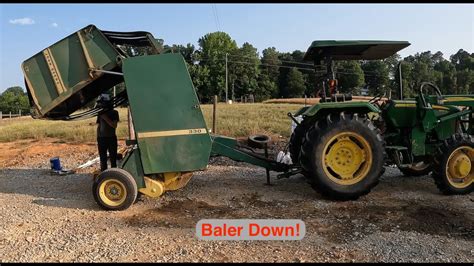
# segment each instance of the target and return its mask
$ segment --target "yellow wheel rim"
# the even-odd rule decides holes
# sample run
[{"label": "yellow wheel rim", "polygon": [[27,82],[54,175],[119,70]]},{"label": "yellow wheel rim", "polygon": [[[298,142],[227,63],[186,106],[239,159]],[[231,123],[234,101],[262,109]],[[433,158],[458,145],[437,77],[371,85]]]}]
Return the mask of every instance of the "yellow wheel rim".
[{"label": "yellow wheel rim", "polygon": [[99,188],[99,196],[102,201],[107,205],[113,207],[119,206],[125,202],[127,196],[127,192],[124,184],[120,181],[116,179],[108,179],[101,183],[100,187]]},{"label": "yellow wheel rim", "polygon": [[467,146],[461,146],[454,150],[450,155],[447,161],[446,166],[446,174],[448,181],[453,187],[461,189],[465,188],[472,184],[474,179],[474,167],[471,166],[474,160],[474,148]]},{"label": "yellow wheel rim", "polygon": [[372,150],[365,138],[358,134],[353,132],[342,132],[332,137],[324,147],[322,159],[323,170],[330,179],[335,182],[342,185],[352,185],[359,182],[366,177],[372,164]]}]

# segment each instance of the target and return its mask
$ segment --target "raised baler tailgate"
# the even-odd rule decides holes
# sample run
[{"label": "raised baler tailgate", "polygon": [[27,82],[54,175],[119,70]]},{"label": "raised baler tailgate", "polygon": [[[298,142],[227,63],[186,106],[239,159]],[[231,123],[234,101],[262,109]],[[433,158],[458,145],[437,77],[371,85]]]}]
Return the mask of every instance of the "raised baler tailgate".
[{"label": "raised baler tailgate", "polygon": [[207,166],[211,148],[211,141],[193,84],[189,74],[184,60],[180,54],[165,54],[142,57],[126,58],[123,63],[123,72],[135,131],[145,174],[185,171],[191,171],[203,169]]}]

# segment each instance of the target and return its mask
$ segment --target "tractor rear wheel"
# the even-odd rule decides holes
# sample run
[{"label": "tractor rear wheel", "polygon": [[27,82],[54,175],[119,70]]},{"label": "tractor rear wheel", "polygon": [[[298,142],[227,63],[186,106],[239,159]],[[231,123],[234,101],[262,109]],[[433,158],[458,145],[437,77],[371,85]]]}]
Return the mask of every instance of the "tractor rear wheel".
[{"label": "tractor rear wheel", "polygon": [[435,166],[432,175],[436,185],[441,192],[446,195],[465,194],[471,193],[474,189],[474,136],[465,134],[455,134],[444,142],[441,146],[435,159]]},{"label": "tractor rear wheel", "polygon": [[372,188],[378,184],[379,178],[384,172],[385,151],[384,147],[385,143],[378,129],[364,116],[340,113],[330,115],[325,119],[318,120],[308,131],[303,142],[300,155],[300,162],[305,174],[311,181],[313,188],[322,195],[332,199],[341,200],[354,200],[363,195],[369,193]]},{"label": "tractor rear wheel", "polygon": [[299,158],[301,147],[303,140],[305,137],[306,132],[308,128],[302,124],[298,124],[300,125],[297,125],[292,134],[290,138],[289,145],[289,150],[290,154],[293,164],[299,164]]},{"label": "tractor rear wheel", "polygon": [[414,163],[409,166],[407,166],[399,167],[399,170],[406,176],[412,176],[414,177],[428,175],[432,170],[432,165],[428,163],[422,162],[417,162],[419,163]]},{"label": "tractor rear wheel", "polygon": [[92,190],[94,198],[97,203],[102,209],[109,210],[124,210],[131,206],[135,201],[137,197],[138,191],[136,182],[131,174],[124,170],[119,168],[112,168],[106,170],[99,174],[93,185]]}]

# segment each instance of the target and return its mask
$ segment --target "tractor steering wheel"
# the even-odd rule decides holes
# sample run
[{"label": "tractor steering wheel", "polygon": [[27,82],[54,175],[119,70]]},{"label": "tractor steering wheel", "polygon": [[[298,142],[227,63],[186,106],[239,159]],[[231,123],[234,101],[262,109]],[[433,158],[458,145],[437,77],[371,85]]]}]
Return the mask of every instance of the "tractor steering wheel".
[{"label": "tractor steering wheel", "polygon": [[420,86],[419,92],[420,98],[422,102],[424,108],[427,108],[428,106],[428,105],[425,99],[423,92],[423,88],[426,86],[428,86],[434,89],[436,93],[439,102],[443,97],[440,90],[435,84],[428,82],[423,82]]}]

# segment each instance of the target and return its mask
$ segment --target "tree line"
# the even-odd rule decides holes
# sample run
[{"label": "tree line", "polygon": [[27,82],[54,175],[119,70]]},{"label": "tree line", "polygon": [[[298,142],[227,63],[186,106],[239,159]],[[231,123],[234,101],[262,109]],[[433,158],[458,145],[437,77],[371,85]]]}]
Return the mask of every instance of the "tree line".
[{"label": "tree line", "polygon": [[[245,95],[253,94],[258,101],[274,98],[315,97],[317,80],[325,73],[325,69],[314,68],[311,62],[302,61],[305,53],[299,49],[292,52],[278,52],[274,46],[264,49],[261,56],[253,45],[246,42],[239,48],[235,41],[226,32],[213,32],[205,35],[199,39],[197,49],[193,44],[165,46],[168,51],[181,53],[186,61],[198,95],[201,101],[205,103],[212,101],[212,95],[218,95],[221,99],[225,98],[226,84],[226,61],[228,73],[227,77],[228,99],[237,99]],[[336,75],[339,91],[357,94],[361,93],[361,89],[367,89],[369,95],[376,95],[391,89],[393,93],[398,90],[398,63],[402,62],[401,67],[404,97],[414,97],[421,83],[427,81],[435,83],[441,90],[443,94],[463,94],[474,93],[474,54],[459,48],[457,53],[445,59],[440,51],[433,54],[430,50],[402,58],[397,54],[383,60],[357,61],[356,60],[335,62]]]},{"label": "tree line", "polygon": [[[236,42],[226,32],[212,32],[199,38],[197,47],[189,43],[185,45],[177,44],[164,46],[164,52],[179,53],[183,56],[186,62],[198,96],[202,103],[210,103],[214,95],[218,95],[220,99],[225,99],[226,88],[227,84],[228,99],[238,100],[243,96],[253,95],[256,101],[261,101],[272,98],[315,97],[318,77],[322,76],[325,70],[316,68],[309,62],[302,61],[305,53],[299,49],[292,52],[280,52],[274,47],[265,48],[259,55],[257,48],[248,42],[239,47]],[[404,97],[414,97],[421,83],[427,81],[435,83],[441,90],[442,94],[474,94],[474,54],[459,48],[458,52],[445,59],[443,53],[427,51],[408,56],[404,58],[397,54],[383,60],[357,61],[336,61],[335,66],[339,92],[358,94],[364,89],[371,95],[378,95],[390,90],[395,93],[398,89],[398,64],[402,62],[401,67]],[[0,96],[0,111],[16,113],[21,109],[23,113],[29,113],[29,106],[27,94],[21,87],[17,86],[6,89]],[[123,84],[117,88],[120,92],[123,88]],[[226,63],[227,65],[227,83],[226,81]]]}]

